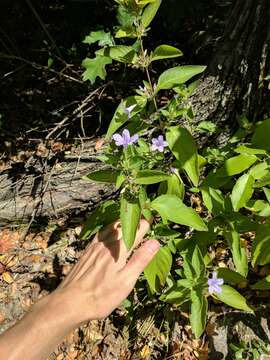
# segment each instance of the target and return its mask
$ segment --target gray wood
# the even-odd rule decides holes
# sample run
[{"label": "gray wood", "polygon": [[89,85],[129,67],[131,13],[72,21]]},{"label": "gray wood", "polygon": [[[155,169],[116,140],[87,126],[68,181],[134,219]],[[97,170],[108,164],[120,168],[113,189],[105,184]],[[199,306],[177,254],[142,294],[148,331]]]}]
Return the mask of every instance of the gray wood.
[{"label": "gray wood", "polygon": [[65,156],[64,158],[55,162],[52,158],[46,159],[46,166],[44,166],[45,159],[36,157],[31,159],[25,164],[15,164],[0,174],[0,224],[28,222],[34,214],[36,216],[45,216],[51,218],[55,218],[72,211],[81,211],[94,208],[98,204],[105,199],[111,196],[115,192],[115,188],[111,184],[96,183],[83,180],[82,176],[92,171],[104,168],[104,164],[97,160],[93,142],[87,144],[87,148],[82,155]]}]

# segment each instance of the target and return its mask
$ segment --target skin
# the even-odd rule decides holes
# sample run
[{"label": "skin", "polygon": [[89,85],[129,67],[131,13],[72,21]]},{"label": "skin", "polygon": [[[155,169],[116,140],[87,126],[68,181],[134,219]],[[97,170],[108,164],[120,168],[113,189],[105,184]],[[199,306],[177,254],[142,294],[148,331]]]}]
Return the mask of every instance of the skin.
[{"label": "skin", "polygon": [[[38,301],[24,317],[14,326],[5,332],[0,338],[0,359],[11,360],[39,360],[46,359],[68,333],[87,321],[106,318],[125,299],[132,290],[140,274],[152,259],[159,249],[159,243],[155,240],[149,240],[141,245],[144,236],[149,229],[149,223],[145,220],[140,221],[133,250],[128,252],[122,239],[121,228],[119,221],[110,225],[103,231],[97,234],[80,259],[55,291]],[[134,248],[138,248],[132,254]]]}]

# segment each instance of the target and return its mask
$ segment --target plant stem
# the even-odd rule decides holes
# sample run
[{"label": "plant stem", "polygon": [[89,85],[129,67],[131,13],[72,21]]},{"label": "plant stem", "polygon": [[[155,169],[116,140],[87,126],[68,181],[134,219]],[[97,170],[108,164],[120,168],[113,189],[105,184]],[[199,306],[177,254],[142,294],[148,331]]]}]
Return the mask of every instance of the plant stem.
[{"label": "plant stem", "polygon": [[[152,94],[154,93],[154,89],[150,75],[148,67],[150,66],[147,64],[148,65],[143,68],[145,69],[149,84],[150,84]],[[143,41],[141,36],[139,39],[140,40],[141,50],[142,54],[144,58],[144,62],[146,60],[145,55],[143,44]],[[156,101],[155,96],[153,96],[153,100],[156,111],[158,110],[157,104]]]}]

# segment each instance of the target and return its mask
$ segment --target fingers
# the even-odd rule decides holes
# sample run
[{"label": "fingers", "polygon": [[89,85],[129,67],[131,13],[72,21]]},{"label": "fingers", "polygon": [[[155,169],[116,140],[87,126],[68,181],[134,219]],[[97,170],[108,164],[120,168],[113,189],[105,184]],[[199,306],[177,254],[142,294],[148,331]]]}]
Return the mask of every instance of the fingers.
[{"label": "fingers", "polygon": [[131,251],[139,245],[142,241],[145,235],[146,235],[150,228],[150,225],[148,221],[144,219],[141,219],[140,221],[136,235],[135,241],[131,250]]},{"label": "fingers", "polygon": [[95,243],[102,242],[110,242],[120,240],[122,236],[121,226],[120,221],[117,221],[107,226],[102,230],[97,233],[94,238],[90,245]]},{"label": "fingers", "polygon": [[155,240],[149,240],[143,244],[140,248],[136,250],[131,258],[127,264],[123,267],[119,273],[120,277],[124,282],[126,284],[131,287],[130,292],[133,287],[136,281],[141,273],[154,257],[160,248],[160,244]]}]

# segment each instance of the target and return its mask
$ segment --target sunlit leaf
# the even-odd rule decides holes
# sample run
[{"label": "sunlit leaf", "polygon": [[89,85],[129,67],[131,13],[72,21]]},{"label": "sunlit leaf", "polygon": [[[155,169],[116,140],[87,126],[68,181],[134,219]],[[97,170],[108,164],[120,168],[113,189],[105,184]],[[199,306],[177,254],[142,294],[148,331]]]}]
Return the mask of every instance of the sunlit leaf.
[{"label": "sunlit leaf", "polygon": [[83,80],[85,81],[89,80],[93,85],[97,77],[99,77],[104,80],[106,76],[106,71],[105,69],[106,65],[111,64],[113,60],[109,57],[102,56],[98,56],[92,59],[88,58],[84,59],[82,63],[82,66],[86,69],[83,74]]}]

